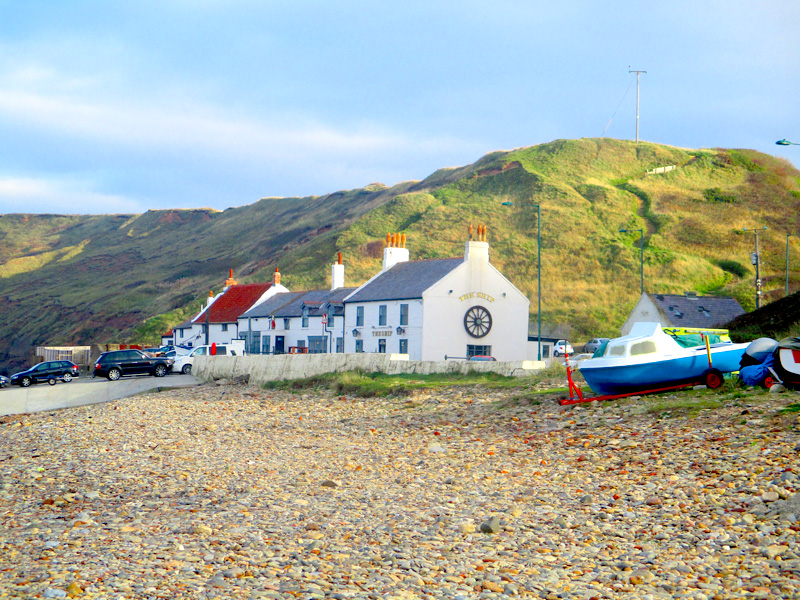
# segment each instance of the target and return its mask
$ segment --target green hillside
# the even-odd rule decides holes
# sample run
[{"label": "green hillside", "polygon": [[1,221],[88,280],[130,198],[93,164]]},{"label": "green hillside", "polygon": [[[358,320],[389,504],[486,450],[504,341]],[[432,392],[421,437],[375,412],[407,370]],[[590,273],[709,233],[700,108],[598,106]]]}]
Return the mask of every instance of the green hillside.
[{"label": "green hillside", "polygon": [[[742,228],[769,227],[759,235],[766,302],[784,296],[786,234],[799,231],[800,172],[787,162],[749,150],[688,150],[653,144],[606,139],[564,140],[485,156],[470,166],[439,170],[423,180],[386,188],[380,185],[312,198],[270,199],[222,212],[204,209],[150,211],[142,215],[73,216],[7,215],[0,218],[0,298],[4,309],[0,324],[0,368],[29,359],[33,345],[137,340],[152,342],[156,334],[186,318],[210,289],[219,290],[231,267],[240,282],[269,280],[279,265],[285,286],[296,290],[330,285],[330,265],[337,251],[344,254],[348,286],[362,283],[379,269],[386,232],[405,232],[412,259],[462,255],[468,223],[488,225],[492,262],[531,299],[532,312],[536,310],[536,210],[519,204],[540,204],[542,213],[542,314],[545,327],[568,326],[575,341],[598,335],[614,336],[639,296],[639,232],[620,234],[619,229],[644,229],[644,286],[649,292],[680,293],[687,291],[735,296],[748,311],[754,308],[752,252],[754,236]],[[793,237],[790,241],[792,291],[800,287],[800,241]],[[669,165],[677,168],[663,174],[646,173]]]}]

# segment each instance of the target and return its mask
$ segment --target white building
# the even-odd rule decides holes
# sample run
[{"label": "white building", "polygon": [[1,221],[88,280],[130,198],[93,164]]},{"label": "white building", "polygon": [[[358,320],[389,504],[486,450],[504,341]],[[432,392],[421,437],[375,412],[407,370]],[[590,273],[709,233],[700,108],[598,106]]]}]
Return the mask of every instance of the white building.
[{"label": "white building", "polygon": [[338,262],[332,266],[332,290],[317,290],[301,292],[285,292],[277,294],[252,308],[239,317],[238,329],[242,338],[246,339],[248,352],[252,354],[280,354],[299,351],[311,353],[344,353],[344,308],[342,300],[356,288],[344,288],[344,266],[339,253]]},{"label": "white building", "polygon": [[657,294],[643,293],[639,300],[621,329],[622,336],[629,335],[635,323],[642,322],[658,322],[664,327],[711,328],[720,328],[745,312],[736,299],[729,297],[699,296],[693,292],[687,292],[682,295]]},{"label": "white building", "polygon": [[485,227],[478,226],[478,240],[467,240],[464,258],[410,261],[404,235],[387,236],[382,271],[344,299],[344,349],[345,353],[362,352],[395,353],[408,354],[411,360],[442,360],[446,358],[467,358],[477,355],[492,355],[499,361],[527,360],[528,299],[489,262],[489,249]]},{"label": "white building", "polygon": [[273,281],[268,283],[240,284],[233,279],[232,270],[222,292],[215,296],[211,292],[204,308],[196,316],[173,328],[172,343],[190,347],[207,344],[226,344],[241,337],[238,325],[239,316],[255,305],[262,303],[273,295],[289,291],[280,282],[280,274],[276,267]]}]

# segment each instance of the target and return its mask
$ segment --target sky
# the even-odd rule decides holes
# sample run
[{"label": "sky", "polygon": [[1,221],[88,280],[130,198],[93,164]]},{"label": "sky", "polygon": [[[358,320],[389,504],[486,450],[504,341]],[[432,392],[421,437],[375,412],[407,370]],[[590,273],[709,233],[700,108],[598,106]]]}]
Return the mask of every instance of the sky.
[{"label": "sky", "polygon": [[636,77],[630,70],[648,71],[640,76],[639,139],[687,148],[751,148],[800,163],[800,146],[777,146],[774,141],[785,138],[800,143],[800,1],[698,0],[649,3],[638,1],[450,0],[283,0],[0,0],[0,213],[141,213],[151,209],[242,206],[266,197],[299,197],[425,178],[438,168],[470,164],[489,152],[579,137],[633,139],[636,135]]}]

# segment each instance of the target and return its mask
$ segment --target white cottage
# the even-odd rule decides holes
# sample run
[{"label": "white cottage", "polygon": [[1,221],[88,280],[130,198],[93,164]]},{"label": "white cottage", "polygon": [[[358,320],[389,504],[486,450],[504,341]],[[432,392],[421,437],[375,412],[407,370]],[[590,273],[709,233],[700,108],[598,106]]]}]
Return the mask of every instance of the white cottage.
[{"label": "white cottage", "polygon": [[529,300],[489,262],[489,247],[484,226],[479,226],[477,240],[467,240],[464,258],[410,261],[403,234],[388,235],[381,272],[365,283],[344,299],[345,326],[344,349],[346,353],[363,352],[408,354],[410,360],[442,360],[448,358],[468,358],[478,355],[490,355],[501,361],[526,360]]}]

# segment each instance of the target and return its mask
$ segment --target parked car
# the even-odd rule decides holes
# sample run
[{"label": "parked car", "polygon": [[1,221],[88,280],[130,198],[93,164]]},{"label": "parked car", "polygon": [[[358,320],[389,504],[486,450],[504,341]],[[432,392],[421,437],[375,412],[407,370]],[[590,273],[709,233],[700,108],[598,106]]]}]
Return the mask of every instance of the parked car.
[{"label": "parked car", "polygon": [[[193,366],[193,361],[195,356],[203,356],[210,355],[212,346],[208,345],[203,345],[194,348],[188,354],[176,357],[173,370],[183,374],[191,374]],[[240,346],[228,344],[215,344],[214,346],[216,355],[242,355],[243,353]]]},{"label": "parked car", "polygon": [[554,346],[553,353],[555,357],[560,356],[564,354],[573,354],[574,350],[570,343],[565,340],[558,340]]},{"label": "parked car", "polygon": [[10,384],[9,379],[8,377],[1,375],[0,376],[0,388],[6,387]]},{"label": "parked car", "polygon": [[23,387],[27,387],[32,384],[46,381],[49,385],[55,385],[57,381],[69,382],[75,377],[79,377],[79,369],[77,365],[70,361],[62,360],[64,361],[50,361],[39,363],[24,371],[11,375],[9,383]]},{"label": "parked car", "polygon": [[610,338],[592,338],[584,347],[584,352],[589,353],[593,353],[599,349],[602,345],[610,340]]},{"label": "parked car", "polygon": [[161,356],[153,357],[140,350],[132,349],[103,352],[94,363],[94,376],[100,376],[107,377],[110,381],[118,380],[121,376],[137,374],[149,374],[159,377],[165,376],[173,367],[173,359]]},{"label": "parked car", "polygon": [[496,361],[497,359],[492,356],[484,355],[475,355],[471,357],[470,356],[469,361],[476,361],[487,362]]}]

